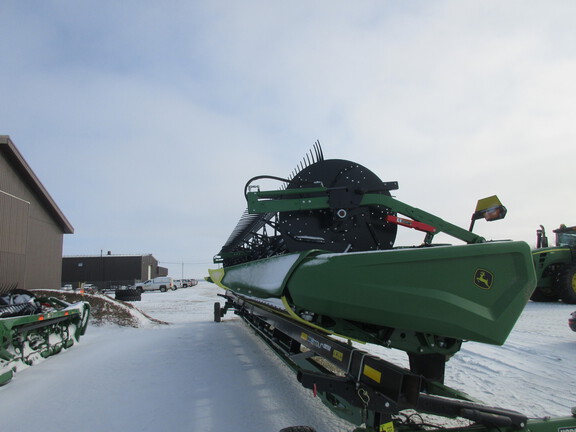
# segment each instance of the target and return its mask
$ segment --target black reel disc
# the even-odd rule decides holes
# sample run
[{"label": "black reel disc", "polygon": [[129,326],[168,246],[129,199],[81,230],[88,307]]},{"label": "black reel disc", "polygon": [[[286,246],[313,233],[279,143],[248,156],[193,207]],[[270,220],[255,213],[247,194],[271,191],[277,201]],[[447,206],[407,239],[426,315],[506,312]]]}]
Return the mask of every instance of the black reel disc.
[{"label": "black reel disc", "polygon": [[382,182],[373,172],[354,162],[337,159],[319,161],[303,169],[288,184],[287,189],[308,188],[320,185],[331,189],[330,196],[331,208],[327,209],[283,212],[279,213],[279,228],[288,251],[293,252],[314,249],[320,249],[336,252],[361,251],[388,249],[392,248],[396,237],[397,225],[386,222],[386,216],[394,214],[389,208],[377,205],[361,207],[358,205],[362,195],[359,191],[384,194],[390,196],[389,185]]}]

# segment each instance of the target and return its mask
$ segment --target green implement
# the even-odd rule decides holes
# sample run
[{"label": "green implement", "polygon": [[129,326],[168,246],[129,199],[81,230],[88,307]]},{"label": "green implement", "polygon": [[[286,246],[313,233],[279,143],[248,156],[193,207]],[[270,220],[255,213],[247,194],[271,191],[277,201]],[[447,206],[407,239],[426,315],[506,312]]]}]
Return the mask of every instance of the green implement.
[{"label": "green implement", "polygon": [[19,290],[1,296],[0,314],[0,385],[6,384],[20,368],[35,364],[38,360],[54,355],[71,346],[80,339],[86,330],[90,313],[90,306],[88,302],[80,302],[73,304],[51,297],[37,297],[30,292]]},{"label": "green implement", "polygon": [[263,298],[277,297],[286,299],[296,314],[307,317],[307,321],[332,332],[352,338],[415,352],[449,352],[460,347],[453,340],[470,340],[492,344],[503,344],[531,295],[534,285],[534,274],[531,264],[529,246],[522,242],[504,242],[349,253],[328,253],[317,250],[282,255],[235,266],[227,267],[212,276],[221,286],[244,295]]},{"label": "green implement", "polygon": [[[398,188],[397,182],[383,182],[368,169],[350,161],[320,159],[299,171],[282,190],[264,191],[251,187],[252,179],[246,186],[247,213],[214,261],[224,266],[211,277],[225,288],[247,296],[282,299],[287,310],[309,324],[342,336],[417,353],[454,354],[464,339],[493,344],[503,344],[534,290],[535,276],[530,249],[525,242],[502,241],[488,242],[478,235],[392,197],[390,191]],[[491,220],[502,218],[507,212],[496,196],[481,199],[472,217],[473,221],[482,217]],[[406,227],[425,233],[422,245],[410,247],[393,247],[398,227]],[[453,245],[434,245],[433,240],[438,233],[446,234],[465,244]]]},{"label": "green implement", "polygon": [[[463,418],[472,423],[452,430],[476,430],[480,432],[576,432],[576,418],[532,420],[515,411],[484,406],[463,393],[443,385],[446,362],[467,341],[503,345],[535,289],[537,280],[531,248],[522,241],[489,241],[472,231],[476,220],[494,221],[505,217],[507,210],[495,195],[479,200],[467,230],[430,213],[402,202],[390,194],[399,187],[397,182],[384,182],[368,169],[354,162],[337,159],[325,160],[318,143],[298,169],[287,179],[260,175],[248,181],[244,189],[248,208],[214,260],[219,268],[211,270],[209,280],[224,289],[226,304],[214,303],[214,320],[218,322],[232,309],[294,370],[303,386],[319,394],[325,404],[339,416],[361,426],[357,431],[418,431],[420,426],[400,421],[399,412],[408,409],[448,418]],[[407,352],[410,369],[404,369],[356,348],[357,343],[370,343]],[[395,241],[398,229],[411,229],[423,233],[423,242],[413,246],[396,246]],[[251,183],[261,179],[276,180],[284,184],[276,190],[262,190]],[[457,244],[434,243],[435,236],[441,233],[452,237]]]}]

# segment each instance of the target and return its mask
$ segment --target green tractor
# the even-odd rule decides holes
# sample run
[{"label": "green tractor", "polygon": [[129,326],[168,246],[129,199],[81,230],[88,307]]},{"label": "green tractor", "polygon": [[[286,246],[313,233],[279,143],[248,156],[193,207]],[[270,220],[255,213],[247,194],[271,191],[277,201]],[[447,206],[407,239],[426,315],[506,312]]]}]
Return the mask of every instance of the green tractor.
[{"label": "green tractor", "polygon": [[548,240],[544,227],[541,225],[537,232],[537,247],[532,253],[537,276],[537,286],[530,299],[537,302],[555,302],[560,300],[568,304],[576,304],[576,226],[568,227],[564,225],[553,231],[556,235],[556,246],[548,246]]}]

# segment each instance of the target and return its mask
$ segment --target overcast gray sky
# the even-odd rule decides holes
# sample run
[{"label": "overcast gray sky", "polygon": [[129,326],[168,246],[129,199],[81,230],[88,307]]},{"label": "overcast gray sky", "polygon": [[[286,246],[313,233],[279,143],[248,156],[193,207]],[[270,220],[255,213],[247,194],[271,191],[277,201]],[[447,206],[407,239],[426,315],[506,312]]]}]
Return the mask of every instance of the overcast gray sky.
[{"label": "overcast gray sky", "polygon": [[369,168],[385,181],[398,180],[397,198],[467,228],[477,199],[497,194],[508,208],[507,219],[493,223],[477,222],[477,231],[488,238],[524,240],[534,245],[537,226],[543,223],[550,232],[561,224],[576,225],[574,190],[576,179],[576,1],[348,1],[190,0],[160,2],[139,0],[60,1],[4,0],[0,5],[0,134],[8,134],[74,227],[75,233],[64,237],[64,255],[151,253],[176,276],[204,277],[212,259],[233,230],[244,209],[243,186],[248,178],[262,174],[287,176],[318,138],[327,158],[351,159]]}]

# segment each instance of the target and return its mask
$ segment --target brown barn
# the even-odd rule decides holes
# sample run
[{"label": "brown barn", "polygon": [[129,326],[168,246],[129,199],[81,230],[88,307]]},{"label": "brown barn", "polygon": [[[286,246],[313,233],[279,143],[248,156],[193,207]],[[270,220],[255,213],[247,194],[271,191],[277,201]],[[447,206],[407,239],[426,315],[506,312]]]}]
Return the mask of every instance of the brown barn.
[{"label": "brown barn", "polygon": [[61,282],[63,235],[73,233],[73,228],[8,136],[0,135],[0,293],[16,288],[27,289],[58,288]]}]

